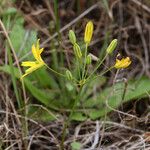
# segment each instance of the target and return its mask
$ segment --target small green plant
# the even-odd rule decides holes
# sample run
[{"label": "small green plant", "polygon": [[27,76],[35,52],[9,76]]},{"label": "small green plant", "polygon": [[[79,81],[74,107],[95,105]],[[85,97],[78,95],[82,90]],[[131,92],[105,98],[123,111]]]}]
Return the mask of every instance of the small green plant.
[{"label": "small green plant", "polygon": [[72,44],[74,52],[75,58],[75,66],[74,64],[72,69],[77,70],[77,74],[72,71],[67,69],[66,71],[66,75],[63,75],[63,74],[56,71],[51,68],[45,63],[41,57],[41,54],[44,48],[40,49],[39,43],[39,39],[37,42],[36,46],[32,45],[32,51],[33,55],[36,60],[37,61],[28,61],[22,62],[22,66],[30,67],[30,68],[26,70],[25,74],[21,77],[22,81],[25,76],[42,67],[45,66],[50,70],[59,75],[64,77],[69,80],[70,84],[74,87],[75,97],[73,102],[69,102],[67,103],[71,103],[70,108],[71,110],[69,116],[64,125],[62,136],[62,139],[61,148],[64,149],[63,145],[66,133],[66,129],[69,123],[74,116],[74,114],[83,94],[84,93],[86,92],[85,87],[86,83],[87,83],[98,77],[102,77],[105,73],[109,71],[113,68],[118,68],[116,69],[124,68],[128,67],[131,63],[130,58],[128,57],[121,60],[116,59],[116,64],[107,69],[104,73],[103,71],[99,76],[94,75],[97,70],[102,64],[106,57],[114,51],[117,45],[117,40],[115,39],[111,42],[106,51],[106,55],[103,59],[98,61],[98,63],[93,72],[89,73],[88,66],[89,65],[90,65],[92,60],[90,55],[88,53],[88,48],[92,38],[93,32],[93,25],[92,21],[89,21],[86,26],[85,28],[84,41],[85,45],[83,50],[77,42],[76,37],[76,36],[73,30],[69,30],[69,37],[70,41]]},{"label": "small green plant", "polygon": [[[66,69],[66,73],[61,72],[61,73],[54,70],[46,64],[42,58],[41,59],[41,54],[44,48],[40,48],[39,41],[39,39],[36,44],[32,46],[32,53],[35,59],[35,61],[23,61],[21,65],[26,67],[30,67],[30,68],[26,70],[24,75],[20,76],[23,81],[23,78],[31,73],[36,70],[44,66],[46,66],[49,70],[58,75],[65,78],[65,80],[68,80],[66,86],[65,90],[69,95],[69,99],[67,102],[63,102],[66,104],[63,106],[70,109],[70,113],[69,120],[73,119],[76,111],[75,110],[78,105],[80,102],[81,97],[83,97],[86,92],[87,89],[90,82],[97,79],[99,77],[103,77],[104,74],[109,71],[113,68],[118,68],[116,69],[124,68],[128,67],[131,63],[131,61],[129,57],[121,59],[121,60],[116,59],[116,63],[105,71],[99,74],[100,75],[95,75],[95,74],[97,70],[102,64],[108,55],[112,53],[115,49],[117,45],[117,40],[115,39],[112,41],[106,50],[106,53],[103,59],[98,61],[97,65],[95,67],[92,72],[89,72],[89,67],[87,66],[91,65],[92,61],[91,55],[89,54],[88,53],[89,44],[90,44],[92,38],[94,25],[93,25],[92,21],[89,21],[86,26],[85,28],[84,41],[85,45],[82,45],[82,47],[78,44],[76,36],[73,30],[69,30],[69,39],[72,45],[74,53],[75,59],[75,61],[73,61],[72,68],[74,70],[70,70]],[[54,103],[57,105],[56,108],[59,107],[59,103]],[[68,97],[65,94],[66,98]],[[70,96],[73,95],[73,97]]]}]

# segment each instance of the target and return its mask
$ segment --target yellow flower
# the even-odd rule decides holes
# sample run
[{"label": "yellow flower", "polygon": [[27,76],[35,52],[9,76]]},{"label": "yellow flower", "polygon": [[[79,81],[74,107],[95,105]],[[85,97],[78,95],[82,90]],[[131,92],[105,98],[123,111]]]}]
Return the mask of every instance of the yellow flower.
[{"label": "yellow flower", "polygon": [[84,42],[87,44],[89,44],[91,40],[93,32],[93,25],[92,21],[89,21],[86,26],[85,31],[84,38]]},{"label": "yellow flower", "polygon": [[120,59],[122,60],[116,59],[116,62],[114,66],[116,69],[127,68],[131,63],[131,61],[129,57],[124,58]]},{"label": "yellow flower", "polygon": [[37,61],[28,61],[22,62],[21,66],[29,67],[31,68],[28,68],[25,72],[25,74],[21,76],[21,79],[27,75],[31,73],[41,67],[45,64],[41,57],[41,54],[43,50],[43,48],[40,49],[39,43],[39,39],[36,44],[36,47],[33,43],[32,48],[32,53],[34,57],[36,60]]}]

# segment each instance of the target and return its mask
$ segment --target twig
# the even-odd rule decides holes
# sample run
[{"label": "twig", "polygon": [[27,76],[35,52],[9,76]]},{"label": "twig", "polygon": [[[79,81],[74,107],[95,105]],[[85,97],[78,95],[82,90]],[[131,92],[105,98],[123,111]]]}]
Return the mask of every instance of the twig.
[{"label": "twig", "polygon": [[149,13],[150,13],[150,8],[145,5],[138,0],[131,0],[131,1],[142,8]]}]

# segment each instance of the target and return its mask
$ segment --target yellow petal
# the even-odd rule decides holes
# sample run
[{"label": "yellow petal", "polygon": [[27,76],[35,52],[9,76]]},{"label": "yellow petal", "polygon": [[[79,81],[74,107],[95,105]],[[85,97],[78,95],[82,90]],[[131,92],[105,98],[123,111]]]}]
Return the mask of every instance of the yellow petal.
[{"label": "yellow petal", "polygon": [[36,70],[42,66],[44,65],[42,63],[38,63],[40,64],[37,64],[31,67],[24,72],[26,73],[30,73]]},{"label": "yellow petal", "polygon": [[39,43],[40,39],[38,39],[36,45],[36,50],[38,55],[39,55],[43,52],[43,48],[40,49],[40,44]]},{"label": "yellow petal", "polygon": [[39,50],[40,49],[36,49],[38,46],[35,47],[34,43],[32,46],[32,52],[35,59],[39,62],[43,62],[42,57],[41,59],[41,54],[43,50],[43,48]]},{"label": "yellow petal", "polygon": [[41,54],[43,52],[44,48],[42,48],[39,50],[39,54]]},{"label": "yellow petal", "polygon": [[24,75],[22,75],[21,79],[27,75],[31,73],[41,67],[45,64],[41,57],[41,54],[43,50],[43,48],[40,49],[39,41],[38,39],[35,46],[33,43],[32,47],[32,51],[33,55],[36,60],[37,61],[28,61],[22,62],[21,66],[29,67],[31,67],[26,70]]},{"label": "yellow petal", "polygon": [[131,63],[131,61],[126,61],[123,66],[123,68],[127,68]]},{"label": "yellow petal", "polygon": [[93,25],[92,21],[89,21],[86,26],[85,30],[84,41],[85,43],[89,44],[91,40],[93,32]]},{"label": "yellow petal", "polygon": [[118,69],[123,68],[127,68],[131,63],[131,61],[129,57],[125,57],[127,58],[123,58],[120,60],[116,59],[116,63],[115,63],[114,67]]},{"label": "yellow petal", "polygon": [[36,64],[32,66],[28,69],[26,70],[24,75],[22,75],[21,80],[23,78],[34,71],[38,69],[44,65],[44,63],[39,63],[37,64]]},{"label": "yellow petal", "polygon": [[35,45],[33,43],[32,48],[32,52],[34,57],[38,62],[38,55]]},{"label": "yellow petal", "polygon": [[24,61],[26,62],[22,62],[21,66],[28,66],[26,67],[36,65],[36,62],[34,61]]}]

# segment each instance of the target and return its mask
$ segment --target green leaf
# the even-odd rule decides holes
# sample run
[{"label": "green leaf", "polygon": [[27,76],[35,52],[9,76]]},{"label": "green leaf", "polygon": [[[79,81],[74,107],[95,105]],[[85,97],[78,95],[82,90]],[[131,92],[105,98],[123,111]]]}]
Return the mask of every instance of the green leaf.
[{"label": "green leaf", "polygon": [[58,115],[56,113],[49,110],[45,108],[43,107],[45,106],[39,106],[41,105],[37,106],[32,105],[30,106],[29,104],[28,108],[29,112],[28,110],[28,116],[33,119],[36,120],[46,122],[56,120]]},{"label": "green leaf", "polygon": [[19,41],[21,42],[17,44],[21,45],[19,47],[19,49],[15,49],[16,53],[19,54],[19,58],[25,57],[24,58],[24,59],[28,59],[32,60],[33,59],[34,61],[34,58],[32,54],[29,54],[26,58],[25,56],[29,53],[31,53],[31,49],[32,45],[36,43],[37,39],[37,31],[31,30],[26,30],[23,28],[25,32],[25,34],[23,36],[23,41]]},{"label": "green leaf", "polygon": [[78,142],[74,142],[70,144],[72,145],[71,146],[72,150],[81,150],[82,145],[80,145],[82,144]]},{"label": "green leaf", "polygon": [[118,83],[113,87],[109,87],[102,91],[100,91],[102,92],[95,97],[91,98],[86,101],[85,101],[84,105],[85,109],[91,108],[93,108],[89,110],[87,116],[88,114],[91,119],[96,119],[105,115],[106,111],[108,114],[108,112],[112,111],[111,109],[107,108],[107,110],[104,109],[106,109],[105,104],[107,99],[108,101],[109,106],[116,109],[116,108],[120,106],[120,104],[125,102],[145,97],[148,97],[148,93],[150,92],[150,79],[145,77],[142,77],[142,78],[137,81],[138,80],[133,80],[129,82],[127,88],[124,101],[122,99],[123,93],[125,86],[126,85],[122,82],[123,83]]},{"label": "green leaf", "polygon": [[9,35],[10,35],[10,39],[14,48],[16,52],[17,53],[18,53],[23,43],[25,34],[25,31],[23,27],[24,19],[21,17],[18,18],[14,21],[16,22],[14,26],[13,26]]},{"label": "green leaf", "polygon": [[[41,68],[36,71],[32,73],[32,79],[35,80],[35,78],[38,82],[38,86],[43,88],[50,87],[48,88],[59,89],[58,85],[54,78],[52,77],[54,76],[52,76],[47,72],[46,67],[43,67]],[[40,83],[40,86],[39,85]]]},{"label": "green leaf", "polygon": [[3,16],[7,15],[11,15],[16,14],[17,11],[16,8],[12,7],[8,7],[10,8],[5,9],[2,13]]},{"label": "green leaf", "polygon": [[[35,86],[34,86],[32,82],[26,78],[24,78],[24,83],[27,88],[34,97],[39,101],[44,104],[48,107],[53,109],[55,110],[59,109],[56,106],[57,104],[55,100],[54,101],[54,96],[56,96],[52,93],[48,92],[45,90],[40,89]],[[6,65],[7,66],[0,66],[0,71],[1,71],[5,72],[9,74],[11,73],[10,70],[10,66]],[[15,68],[14,66],[15,77],[19,79],[20,78],[20,74],[18,68]]]},{"label": "green leaf", "polygon": [[125,101],[130,101],[128,100],[139,98],[148,97],[148,93],[150,92],[150,79],[145,77],[143,77],[139,80],[131,81],[131,83],[130,83],[128,88],[127,91],[125,98]]},{"label": "green leaf", "polygon": [[45,91],[47,90],[43,90],[35,87],[32,83],[33,82],[28,81],[30,80],[24,79],[24,82],[27,88],[35,98],[47,106],[51,108],[55,109],[53,105],[53,101],[54,95],[52,93],[48,92]]},{"label": "green leaf", "polygon": [[[36,42],[37,38],[37,32],[32,30],[26,30],[24,27],[24,20],[23,16],[22,16],[17,13],[16,18],[15,16],[15,21],[14,19],[14,15],[13,17],[10,13],[10,15],[6,17],[3,17],[3,21],[5,22],[5,26],[7,26],[8,30],[10,30],[9,36],[16,53],[19,57],[24,57],[27,53],[31,51],[31,46]],[[9,8],[8,10],[14,11],[14,10]],[[30,56],[30,59],[34,57],[32,56]]]},{"label": "green leaf", "polygon": [[84,121],[88,118],[82,113],[78,112],[74,112],[71,118],[71,120],[80,121]]},{"label": "green leaf", "polygon": [[93,80],[90,82],[88,82],[84,88],[86,89],[84,89],[85,93],[84,91],[82,95],[82,100],[84,100],[84,104],[86,107],[91,106],[89,107],[93,106],[94,102],[93,104],[93,101],[87,101],[88,97],[90,97],[90,95],[92,95],[94,90],[99,88],[100,87],[105,84],[106,80],[106,78],[104,77],[99,77],[101,78],[97,78]]}]

